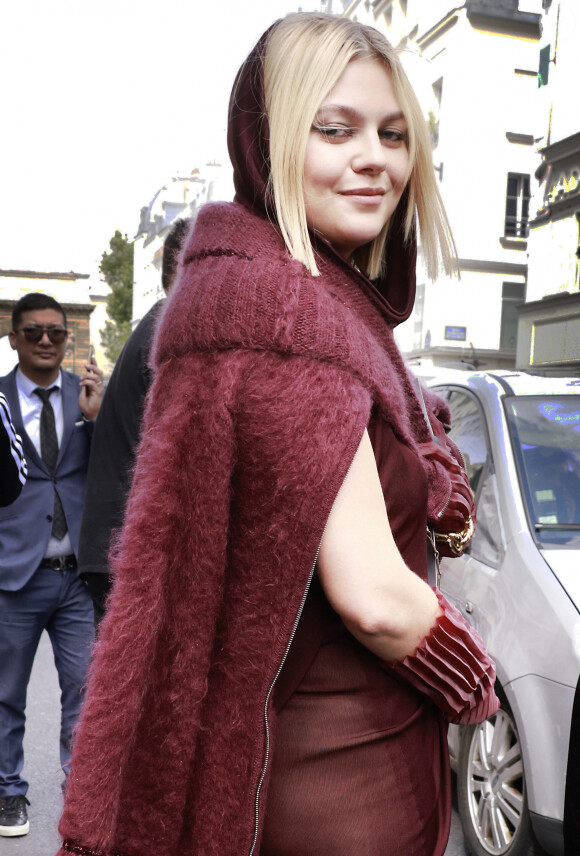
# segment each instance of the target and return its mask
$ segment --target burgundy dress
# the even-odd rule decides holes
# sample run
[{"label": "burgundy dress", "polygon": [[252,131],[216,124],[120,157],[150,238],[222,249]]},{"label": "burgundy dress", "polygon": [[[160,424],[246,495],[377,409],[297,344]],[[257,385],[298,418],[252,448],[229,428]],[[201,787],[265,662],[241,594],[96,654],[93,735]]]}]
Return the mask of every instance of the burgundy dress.
[{"label": "burgundy dress", "polygon": [[[383,669],[380,660],[352,637],[328,603],[315,576],[301,620],[276,690],[277,726],[260,856],[442,856],[449,834],[450,794],[446,730],[438,710],[421,693]],[[407,564],[424,577],[426,573],[426,480],[420,462],[406,446],[400,443],[386,423],[373,421],[369,428],[394,538]]]}]

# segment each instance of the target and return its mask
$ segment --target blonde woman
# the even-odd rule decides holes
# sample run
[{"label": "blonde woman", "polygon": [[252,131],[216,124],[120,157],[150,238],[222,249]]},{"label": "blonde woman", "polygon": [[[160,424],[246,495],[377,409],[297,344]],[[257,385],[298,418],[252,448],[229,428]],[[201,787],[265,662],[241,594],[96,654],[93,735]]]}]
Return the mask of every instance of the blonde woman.
[{"label": "blonde woman", "polygon": [[429,397],[426,415],[393,340],[392,327],[409,315],[413,304],[417,220],[430,272],[453,267],[453,244],[433,177],[428,138],[416,100],[392,47],[375,30],[333,15],[296,14],[267,30],[240,70],[230,104],[229,138],[237,201],[204,206],[182,252],[180,272],[156,337],[154,379],[126,521],[114,556],[115,587],[98,644],[60,827],[64,852],[85,856],[403,856],[442,856],[448,835],[450,804],[445,722],[478,722],[497,709],[493,666],[480,640],[442,596],[427,584],[427,523],[446,533],[467,530],[473,509],[467,478],[437,416],[448,418],[442,403]]}]

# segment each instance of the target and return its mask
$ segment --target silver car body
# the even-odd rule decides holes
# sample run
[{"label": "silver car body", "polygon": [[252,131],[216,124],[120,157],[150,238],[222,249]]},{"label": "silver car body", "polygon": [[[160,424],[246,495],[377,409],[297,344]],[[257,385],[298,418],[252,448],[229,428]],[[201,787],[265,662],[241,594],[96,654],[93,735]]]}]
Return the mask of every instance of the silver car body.
[{"label": "silver car body", "polygon": [[[469,462],[470,451],[475,459],[485,457],[477,482],[478,528],[469,551],[459,558],[442,560],[441,589],[480,633],[497,665],[497,677],[517,723],[523,757],[528,805],[536,838],[550,854],[563,854],[562,828],[572,709],[580,670],[580,531],[571,534],[565,544],[546,545],[539,536],[522,495],[522,485],[506,415],[506,400],[514,396],[577,396],[580,422],[580,380],[545,378],[506,372],[480,373],[446,372],[444,377],[422,378],[422,382],[461,404],[465,395],[467,403],[458,408],[469,411],[473,400],[481,411],[481,431],[454,427],[452,433]],[[458,728],[450,729],[450,756],[457,758],[459,743]],[[474,409],[470,421],[477,422]]]}]

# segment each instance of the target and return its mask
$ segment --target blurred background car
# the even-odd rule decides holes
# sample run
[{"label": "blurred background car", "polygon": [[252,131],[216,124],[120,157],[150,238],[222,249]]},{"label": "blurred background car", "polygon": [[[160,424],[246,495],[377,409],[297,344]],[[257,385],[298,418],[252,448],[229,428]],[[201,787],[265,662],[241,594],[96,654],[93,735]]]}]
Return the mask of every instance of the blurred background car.
[{"label": "blurred background car", "polygon": [[[580,808],[580,760],[577,756],[580,736],[580,700],[572,714],[580,670],[580,379],[542,378],[520,373],[435,370],[420,379],[446,399],[453,415],[450,436],[461,449],[477,504],[477,531],[463,557],[442,560],[441,589],[480,633],[497,665],[497,690],[502,702],[499,712],[481,725],[450,729],[450,754],[457,777],[458,806],[466,842],[473,856],[530,856],[543,853],[564,856],[565,802],[578,831]],[[580,853],[580,846],[565,853]]]}]

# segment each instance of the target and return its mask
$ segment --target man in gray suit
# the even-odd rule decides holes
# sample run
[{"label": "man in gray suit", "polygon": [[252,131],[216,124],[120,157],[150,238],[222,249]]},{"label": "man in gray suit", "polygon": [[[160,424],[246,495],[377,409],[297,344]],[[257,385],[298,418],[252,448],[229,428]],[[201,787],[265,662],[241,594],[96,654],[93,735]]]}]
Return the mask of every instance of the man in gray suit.
[{"label": "man in gray suit", "polygon": [[10,342],[20,359],[17,368],[0,379],[0,390],[8,401],[15,429],[21,437],[29,475],[19,498],[12,505],[0,509],[0,836],[11,837],[28,834],[27,797],[28,783],[22,778],[26,693],[34,658],[43,629],[50,635],[60,682],[62,712],[59,756],[66,776],[68,769],[72,731],[80,711],[83,687],[93,639],[93,616],[91,600],[85,584],[78,578],[76,559],[93,423],[101,406],[102,372],[94,363],[88,363],[82,377],[60,370],[67,342],[66,316],[61,306],[50,296],[33,292],[20,299],[13,309]]}]

